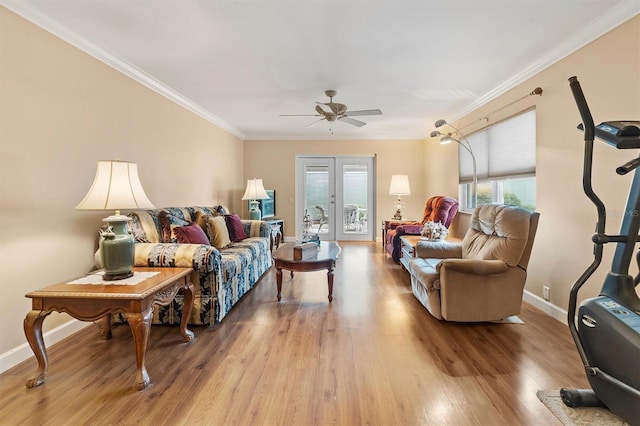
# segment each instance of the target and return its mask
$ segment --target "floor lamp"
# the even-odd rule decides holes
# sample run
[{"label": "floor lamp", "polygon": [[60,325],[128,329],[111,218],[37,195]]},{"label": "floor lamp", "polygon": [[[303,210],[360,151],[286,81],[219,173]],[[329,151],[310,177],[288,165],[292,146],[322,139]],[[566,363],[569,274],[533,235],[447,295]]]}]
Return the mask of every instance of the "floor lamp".
[{"label": "floor lamp", "polygon": [[476,158],[469,142],[463,134],[455,127],[444,120],[440,119],[435,122],[435,127],[439,128],[446,125],[452,128],[459,134],[462,141],[453,137],[451,133],[444,134],[439,131],[435,131],[431,132],[430,137],[436,137],[440,136],[440,144],[447,144],[453,142],[457,143],[469,152],[472,158],[473,172],[472,195],[472,208],[477,207],[478,182],[477,175]]}]

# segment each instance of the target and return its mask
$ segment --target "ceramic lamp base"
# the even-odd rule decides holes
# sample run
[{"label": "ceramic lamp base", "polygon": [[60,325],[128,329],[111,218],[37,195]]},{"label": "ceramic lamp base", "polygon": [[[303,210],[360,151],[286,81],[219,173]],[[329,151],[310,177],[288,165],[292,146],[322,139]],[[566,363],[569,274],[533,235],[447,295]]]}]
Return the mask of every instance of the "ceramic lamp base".
[{"label": "ceramic lamp base", "polygon": [[259,203],[256,201],[251,201],[250,203],[249,218],[251,220],[261,220],[261,212],[258,206]]},{"label": "ceramic lamp base", "polygon": [[124,279],[133,275],[132,269],[134,262],[135,242],[134,237],[128,232],[126,224],[131,218],[121,215],[115,215],[104,219],[108,224],[107,230],[101,233],[100,248],[101,261],[105,272],[103,278],[109,281]]}]

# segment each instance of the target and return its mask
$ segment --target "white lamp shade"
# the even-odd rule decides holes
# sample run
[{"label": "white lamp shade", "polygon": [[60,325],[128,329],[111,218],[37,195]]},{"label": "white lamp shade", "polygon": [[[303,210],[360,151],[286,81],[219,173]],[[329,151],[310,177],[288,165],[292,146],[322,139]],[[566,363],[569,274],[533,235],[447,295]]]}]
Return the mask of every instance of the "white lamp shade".
[{"label": "white lamp shade", "polygon": [[394,195],[410,195],[411,192],[408,177],[407,175],[392,175],[392,177],[389,189],[389,194]]},{"label": "white lamp shade", "polygon": [[85,197],[75,208],[79,210],[111,210],[155,208],[144,191],[140,182],[137,169],[137,164],[124,161],[99,161],[97,164],[97,169],[93,184]]},{"label": "white lamp shade", "polygon": [[249,200],[268,199],[269,197],[265,190],[261,179],[248,179],[246,189],[244,195],[242,196],[242,200]]}]

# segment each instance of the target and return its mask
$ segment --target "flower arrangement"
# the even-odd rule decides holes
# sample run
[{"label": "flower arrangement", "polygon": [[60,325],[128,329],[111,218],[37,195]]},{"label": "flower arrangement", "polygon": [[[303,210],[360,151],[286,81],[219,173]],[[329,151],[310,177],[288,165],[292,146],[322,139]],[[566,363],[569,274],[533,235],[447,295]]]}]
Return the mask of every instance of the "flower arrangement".
[{"label": "flower arrangement", "polygon": [[427,238],[430,240],[441,240],[445,238],[448,234],[448,229],[440,222],[435,222],[429,221],[425,223],[421,233],[422,236]]}]

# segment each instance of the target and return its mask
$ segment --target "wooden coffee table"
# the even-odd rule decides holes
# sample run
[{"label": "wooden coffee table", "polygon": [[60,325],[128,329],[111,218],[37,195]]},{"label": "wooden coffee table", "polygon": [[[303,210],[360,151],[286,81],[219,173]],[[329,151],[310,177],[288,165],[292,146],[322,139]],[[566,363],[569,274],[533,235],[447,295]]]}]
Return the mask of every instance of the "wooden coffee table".
[{"label": "wooden coffee table", "polygon": [[168,305],[180,290],[184,295],[184,307],[181,319],[180,331],[186,342],[194,339],[193,333],[186,327],[192,308],[194,287],[189,281],[189,275],[193,272],[192,268],[133,268],[134,274],[138,272],[149,272],[158,274],[147,278],[136,284],[118,284],[118,281],[112,281],[108,284],[78,284],[60,283],[25,295],[32,300],[32,309],[26,316],[24,323],[25,335],[38,361],[38,369],[35,376],[27,380],[26,385],[30,389],[43,383],[48,366],[48,359],[42,333],[42,325],[45,318],[52,312],[64,312],[81,321],[95,321],[103,318],[102,336],[108,340],[111,336],[111,314],[123,313],[130,326],[134,338],[137,366],[135,384],[138,390],[146,388],[150,381],[145,365],[145,354],[151,326],[154,304]]},{"label": "wooden coffee table", "polygon": [[311,258],[305,258],[298,260],[294,260],[293,253],[293,248],[295,244],[291,243],[286,244],[280,247],[273,253],[274,265],[276,269],[277,299],[281,301],[282,273],[282,269],[290,270],[292,278],[294,271],[303,272],[327,269],[328,289],[328,298],[330,302],[332,301],[333,283],[335,263],[341,252],[340,246],[335,242],[331,242],[322,241],[319,249],[317,255]]}]

